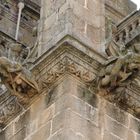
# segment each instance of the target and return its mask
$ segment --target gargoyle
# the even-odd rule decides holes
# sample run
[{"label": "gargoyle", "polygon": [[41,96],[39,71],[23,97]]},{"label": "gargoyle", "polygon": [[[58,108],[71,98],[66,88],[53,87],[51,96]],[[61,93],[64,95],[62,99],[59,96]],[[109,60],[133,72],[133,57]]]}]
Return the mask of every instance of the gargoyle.
[{"label": "gargoyle", "polygon": [[35,80],[32,74],[26,69],[22,67],[22,65],[16,62],[11,61],[5,57],[0,57],[0,75],[1,81],[6,87],[6,88],[10,90],[11,94],[16,96],[18,97],[20,101],[24,102],[26,101],[28,97],[32,97],[34,94],[39,92],[39,88],[38,85]]},{"label": "gargoyle", "polygon": [[[27,103],[29,98],[30,97],[31,97],[35,94],[39,92],[39,89],[38,84],[37,84],[35,79],[29,70],[28,70],[22,66],[22,63],[18,62],[17,57],[18,56],[21,54],[22,48],[20,43],[12,43],[7,45],[7,44],[4,43],[6,42],[2,42],[0,43],[2,47],[1,48],[5,50],[6,53],[4,56],[3,51],[2,49],[0,52],[0,75],[1,83],[5,85],[7,89],[11,92],[11,94],[16,96],[20,102],[25,103]],[[9,53],[8,55],[10,49],[11,52],[9,56]]]},{"label": "gargoyle", "polygon": [[134,46],[134,48],[127,48],[123,43],[119,42],[119,43],[115,41],[113,34],[117,31],[117,27],[115,27],[114,23],[113,25],[110,19],[108,19],[108,24],[109,34],[105,45],[106,47],[105,51],[106,51],[107,56],[109,56],[108,59],[103,65],[96,81],[99,86],[99,88],[107,88],[109,91],[121,86],[125,85],[126,82],[125,81],[129,79],[132,75],[140,69],[140,56],[139,52],[138,47]]},{"label": "gargoyle", "polygon": [[129,49],[127,50],[125,46],[121,45],[120,44],[120,49],[118,53],[118,56],[114,57],[110,57],[108,60],[104,65],[99,74],[99,86],[102,87],[106,87],[110,90],[111,90],[117,87],[125,81],[137,71],[140,69],[140,55],[137,53],[136,53]]}]

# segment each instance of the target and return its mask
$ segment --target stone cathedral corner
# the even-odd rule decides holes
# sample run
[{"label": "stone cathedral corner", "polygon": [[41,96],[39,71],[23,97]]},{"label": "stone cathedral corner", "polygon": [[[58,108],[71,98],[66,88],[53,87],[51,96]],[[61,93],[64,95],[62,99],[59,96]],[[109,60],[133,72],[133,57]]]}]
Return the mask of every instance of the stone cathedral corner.
[{"label": "stone cathedral corner", "polygon": [[140,10],[136,10],[138,6],[130,0],[0,0],[0,140],[140,140]]}]

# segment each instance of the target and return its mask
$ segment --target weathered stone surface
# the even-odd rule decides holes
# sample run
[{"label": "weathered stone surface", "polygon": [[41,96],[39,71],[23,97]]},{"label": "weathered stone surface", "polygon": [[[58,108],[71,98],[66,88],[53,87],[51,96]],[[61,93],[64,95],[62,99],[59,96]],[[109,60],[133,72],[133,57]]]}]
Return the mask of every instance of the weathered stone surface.
[{"label": "weathered stone surface", "polygon": [[[102,39],[101,36],[102,38],[103,32],[101,32],[100,28],[97,28],[93,26],[89,25],[87,25],[87,35],[96,45],[96,43],[100,43]],[[99,23],[98,22],[98,24],[99,24]]]},{"label": "weathered stone surface", "polygon": [[[89,0],[91,1],[83,0],[82,1],[76,0],[60,0],[58,4],[56,1],[51,2],[50,0],[47,1],[43,0],[42,3],[41,14],[43,26],[41,30],[42,31],[43,30],[40,35],[42,39],[40,41],[42,44],[42,49],[47,51],[48,47],[47,49],[44,44],[46,43],[46,45],[51,43],[54,39],[56,42],[56,38],[62,38],[67,35],[69,34],[79,38],[82,42],[82,39],[87,39],[89,40],[89,44],[95,44],[94,40],[100,44],[101,42],[101,38],[103,38],[103,31],[101,35],[101,25],[103,29],[104,24],[101,22],[104,17],[104,11],[101,9],[104,9],[104,3],[99,1],[98,2]],[[91,8],[92,4],[93,5],[98,8]],[[98,31],[98,36],[94,36],[96,31],[96,34]],[[97,51],[101,50],[99,49],[93,48]],[[56,24],[51,24],[51,23],[55,23]],[[93,30],[90,28],[93,27]]]},{"label": "weathered stone surface", "polygon": [[[43,55],[34,62],[34,66],[31,70],[36,73],[37,79],[41,80],[43,87],[37,97],[32,100],[30,106],[21,107],[24,113],[18,114],[18,117],[9,121],[13,121],[0,133],[0,140],[140,140],[140,132],[139,119],[122,110],[116,105],[107,102],[102,95],[97,95],[95,89],[90,87],[90,85],[95,86],[92,82],[98,74],[101,65],[107,58],[96,52],[104,52],[105,17],[109,13],[105,13],[105,4],[103,0],[41,0],[41,20],[39,30],[40,39],[39,42]],[[9,23],[4,24],[7,20],[3,20],[1,26],[3,29],[9,26],[8,32],[15,32],[15,24]],[[28,43],[33,39],[28,37],[28,31],[21,30],[22,33],[20,39]],[[110,16],[114,16],[116,20],[123,18],[119,13],[113,13],[110,9]],[[123,6],[119,0],[116,8],[120,8],[120,12],[124,11]],[[130,11],[136,6],[132,5]],[[116,1],[111,1],[110,4],[114,2],[116,5]],[[28,13],[32,15],[31,12],[29,9]],[[35,4],[40,1],[35,0]],[[22,37],[24,33],[26,37]],[[11,116],[16,115],[12,113]]]},{"label": "weathered stone surface", "polygon": [[124,139],[128,136],[127,135],[128,128],[124,126],[120,123],[107,116],[105,118],[105,127],[107,131],[111,132],[115,135],[116,135],[121,138]]},{"label": "weathered stone surface", "polygon": [[58,114],[53,118],[52,127],[52,134],[53,134],[58,131],[64,128],[66,124],[65,121],[65,116],[66,112],[64,111]]},{"label": "weathered stone surface", "polygon": [[112,134],[108,131],[105,131],[104,133],[103,140],[120,140],[120,138]]},{"label": "weathered stone surface", "polygon": [[78,91],[76,95],[77,96],[81,99],[83,100],[89,104],[96,108],[98,105],[99,101],[96,95],[91,92],[87,89],[83,87],[80,87],[79,85],[78,90]]},{"label": "weathered stone surface", "polygon": [[82,140],[83,139],[82,134],[80,135],[81,134],[76,134],[72,129],[69,129],[65,130],[61,130],[56,133],[51,137],[50,136],[50,140],[57,140],[55,139],[60,140]]},{"label": "weathered stone surface", "polygon": [[29,122],[26,127],[26,136],[27,136],[33,133],[38,129],[38,124],[39,126],[38,122],[39,123],[38,119],[32,119],[34,120],[30,119],[33,120]]},{"label": "weathered stone surface", "polygon": [[93,124],[87,120],[86,120],[79,114],[77,114],[73,112],[70,110],[67,112],[68,114],[66,119],[67,123],[67,127],[71,128],[72,129],[77,133],[81,133],[86,139],[91,140],[96,139],[100,139],[101,137],[99,128],[98,128]]},{"label": "weathered stone surface", "polygon": [[18,130],[17,134],[16,132],[12,139],[13,140],[23,140],[26,136],[26,130],[23,128],[21,128],[19,132]]},{"label": "weathered stone surface", "polygon": [[86,119],[89,120],[89,121],[97,126],[99,125],[99,110],[88,104],[86,104],[86,111],[85,116],[87,116]]},{"label": "weathered stone surface", "polygon": [[129,121],[129,118],[128,113],[127,113],[116,106],[111,104],[112,103],[107,102],[106,107],[106,114],[115,120],[124,125],[127,127],[128,127],[129,123],[128,125]]},{"label": "weathered stone surface", "polygon": [[29,121],[30,115],[29,113],[31,112],[27,111],[23,114],[22,114],[16,118],[13,125],[15,126],[13,126],[14,128],[14,133],[18,133],[21,129],[25,129],[26,125],[28,125]]},{"label": "weathered stone surface", "polygon": [[130,128],[137,133],[140,134],[140,120],[136,118],[135,118],[132,116],[130,120]]},{"label": "weathered stone surface", "polygon": [[136,140],[139,140],[140,138],[140,134],[136,135]]},{"label": "weathered stone surface", "polygon": [[31,116],[30,114],[31,119],[33,119],[37,117],[38,116],[40,116],[40,113],[44,110],[46,106],[45,105],[45,100],[43,95],[42,95],[33,103],[35,104],[32,104],[30,111]]},{"label": "weathered stone surface", "polygon": [[3,132],[0,133],[0,138],[1,140],[5,140],[5,133]]},{"label": "weathered stone surface", "polygon": [[50,137],[51,122],[48,122],[47,124],[39,129],[33,134],[31,135],[30,140],[44,140],[48,139],[49,135]]},{"label": "weathered stone surface", "polygon": [[129,132],[128,130],[128,135],[126,139],[129,140],[135,140],[135,133],[134,132],[130,130]]},{"label": "weathered stone surface", "polygon": [[52,120],[55,114],[55,104],[52,104],[52,105],[41,112],[38,120],[38,127],[46,125],[48,122],[48,121]]},{"label": "weathered stone surface", "polygon": [[[14,133],[14,123],[12,122],[11,124],[7,126],[5,130],[3,135],[6,135],[4,136],[5,138],[6,139],[11,139],[13,137]],[[1,137],[0,136],[0,138],[1,138]]]}]

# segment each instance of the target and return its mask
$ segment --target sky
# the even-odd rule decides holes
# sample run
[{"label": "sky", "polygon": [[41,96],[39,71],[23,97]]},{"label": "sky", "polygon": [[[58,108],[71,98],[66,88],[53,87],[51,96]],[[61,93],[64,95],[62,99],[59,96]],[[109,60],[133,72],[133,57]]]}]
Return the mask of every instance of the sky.
[{"label": "sky", "polygon": [[130,0],[137,4],[139,10],[140,8],[140,0]]}]

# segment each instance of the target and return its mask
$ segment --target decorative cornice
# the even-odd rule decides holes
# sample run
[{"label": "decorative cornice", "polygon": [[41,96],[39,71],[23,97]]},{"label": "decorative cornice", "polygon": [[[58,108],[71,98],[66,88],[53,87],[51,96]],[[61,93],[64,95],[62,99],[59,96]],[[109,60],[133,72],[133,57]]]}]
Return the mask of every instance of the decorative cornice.
[{"label": "decorative cornice", "polygon": [[125,15],[113,7],[108,4],[109,3],[105,3],[105,9],[116,15],[118,17],[122,19],[124,16],[125,18]]},{"label": "decorative cornice", "polygon": [[46,73],[43,73],[41,79],[43,79],[43,81],[48,87],[54,84],[54,82],[64,75],[67,74],[69,74],[73,76],[86,84],[88,84],[92,82],[95,78],[95,73],[84,67],[79,64],[67,56],[66,56],[55,65],[51,67],[53,68],[48,69]]}]

